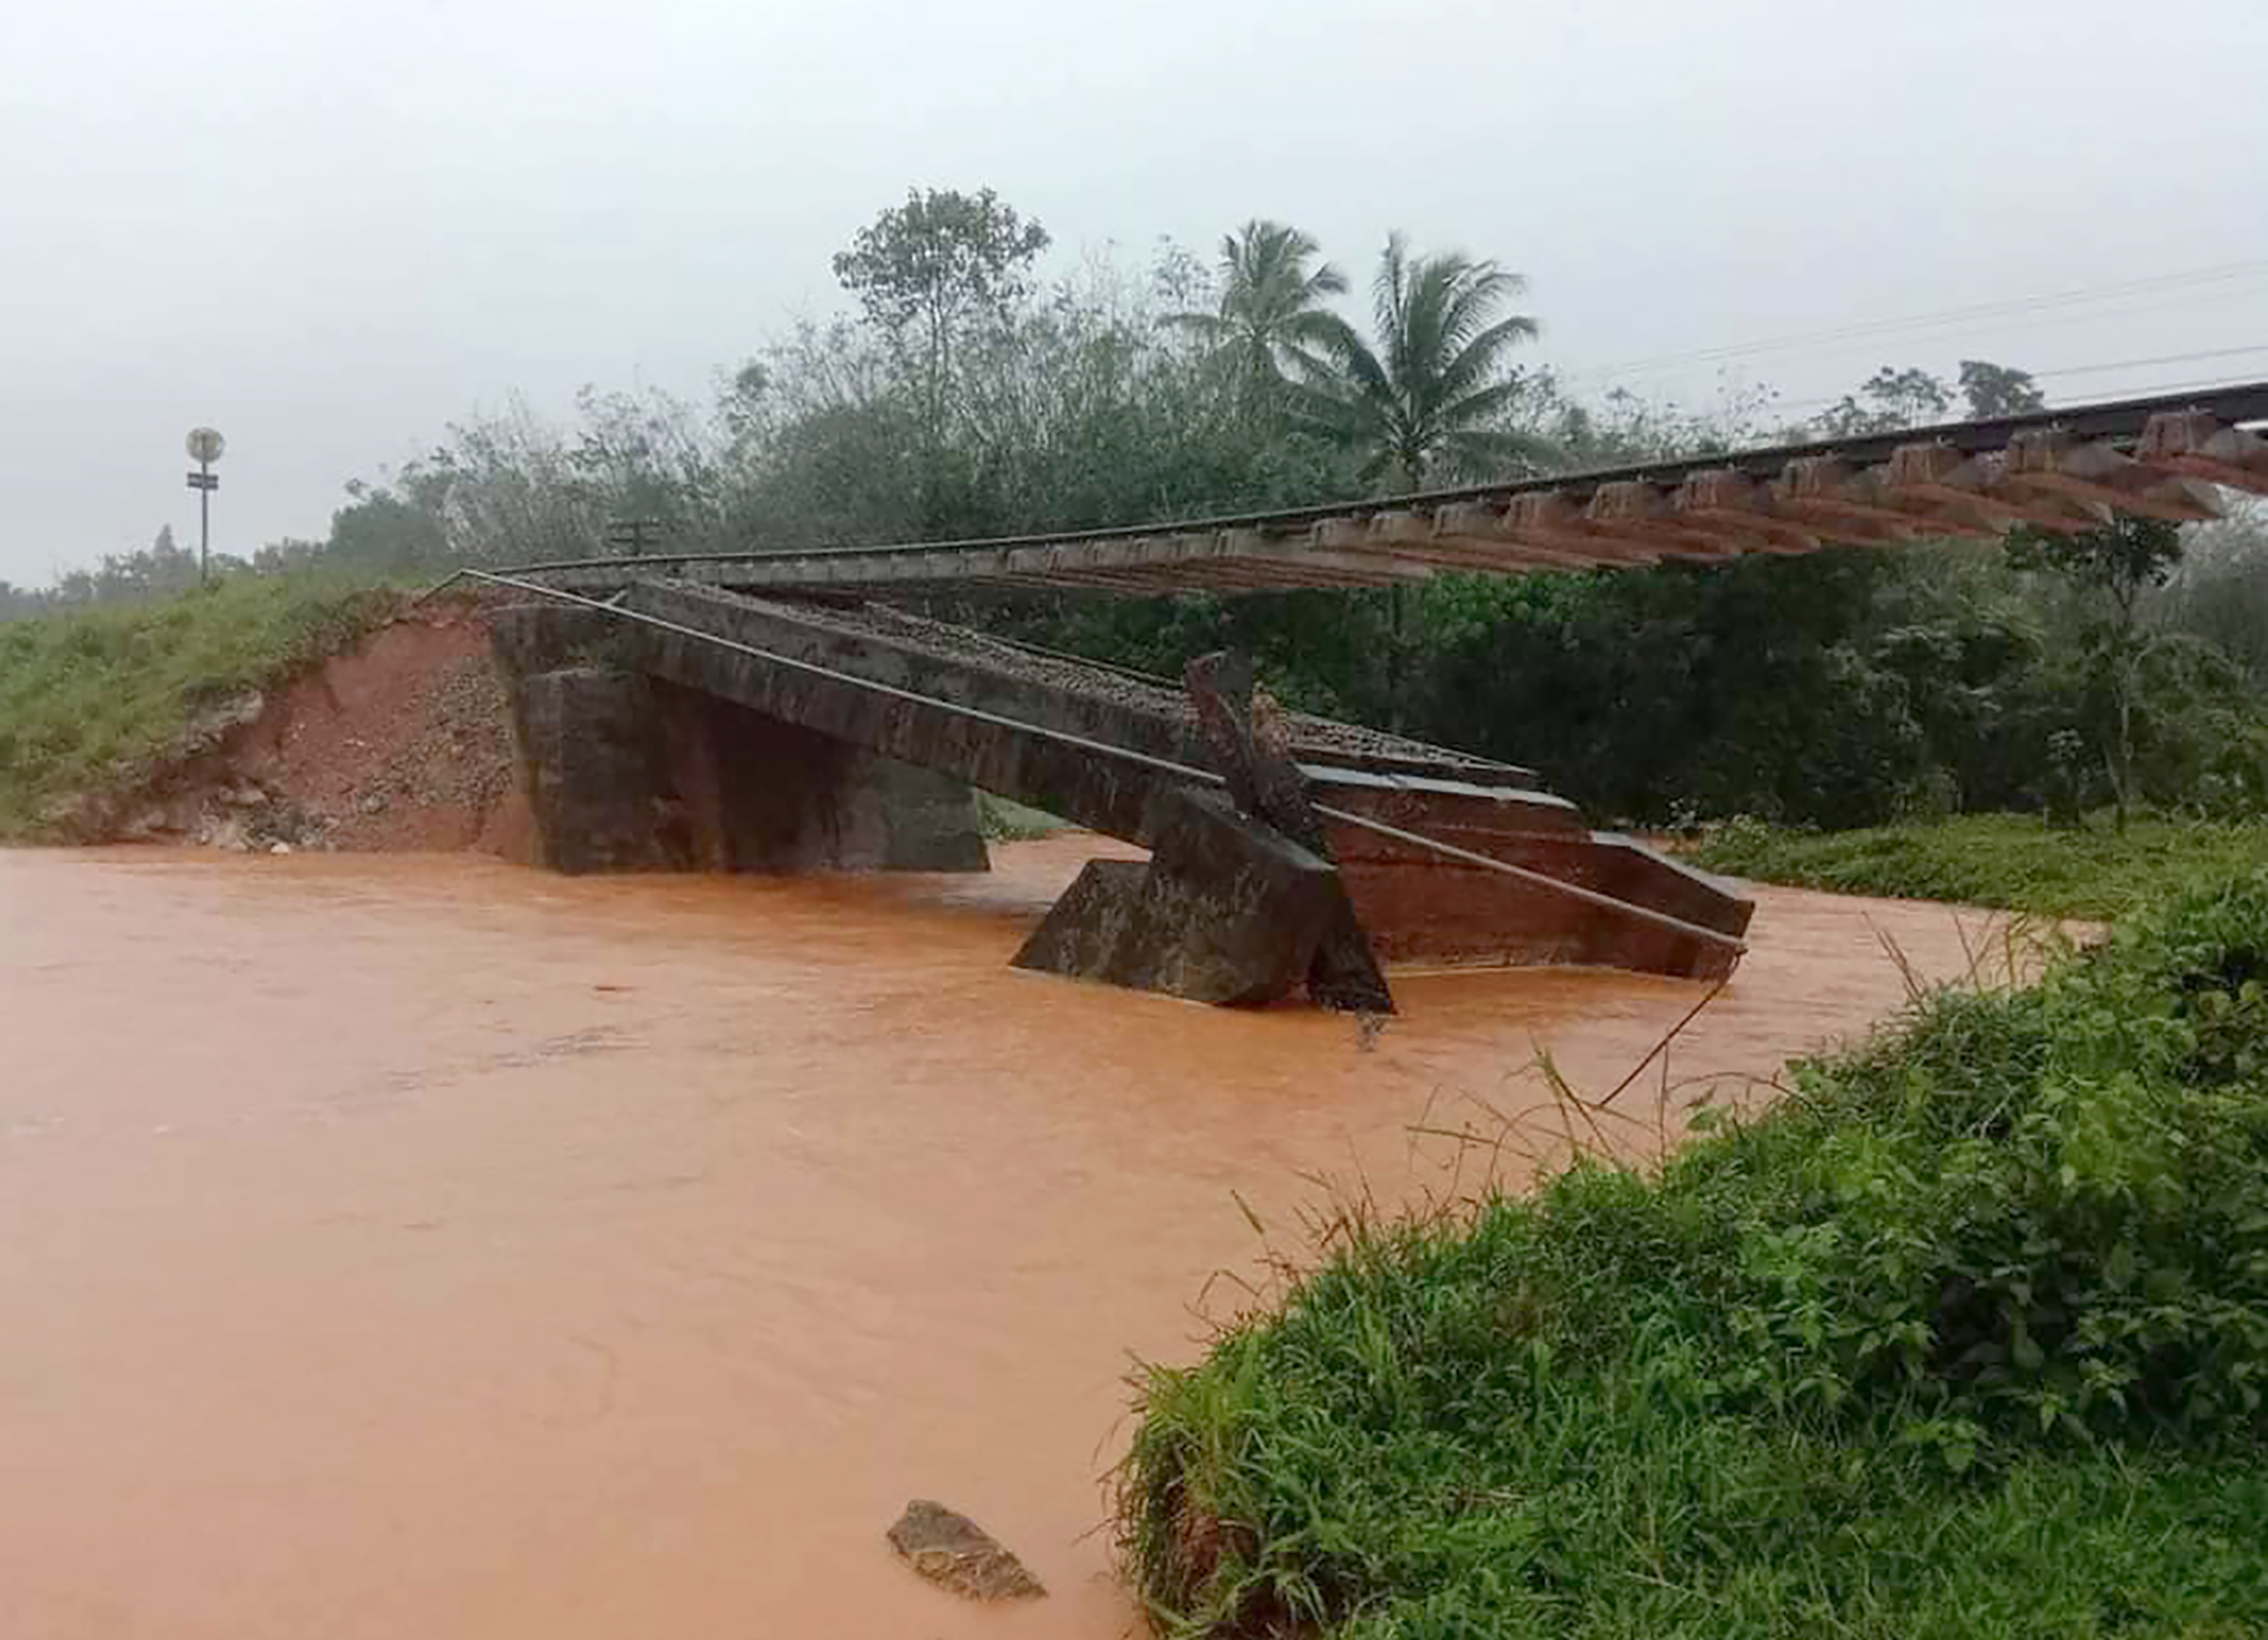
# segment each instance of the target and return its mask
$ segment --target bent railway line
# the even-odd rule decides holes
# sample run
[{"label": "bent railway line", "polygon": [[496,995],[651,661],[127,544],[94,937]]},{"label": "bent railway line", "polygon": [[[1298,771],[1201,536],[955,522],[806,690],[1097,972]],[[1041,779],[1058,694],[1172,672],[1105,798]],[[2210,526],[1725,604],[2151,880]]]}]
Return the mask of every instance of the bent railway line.
[{"label": "bent railway line", "polygon": [[917,595],[943,591],[1042,591],[1152,596],[1184,590],[1241,592],[1395,585],[1455,572],[1506,574],[1806,553],[1837,545],[1877,546],[1948,536],[1992,537],[2018,523],[2083,533],[2119,513],[2188,522],[2218,516],[2215,485],[2268,495],[2268,440],[2247,424],[2268,423],[2268,381],[2239,386],[1988,420],[1302,509],[998,540],[584,558],[522,566],[513,573],[571,591],[608,592],[642,575],[773,595]]}]

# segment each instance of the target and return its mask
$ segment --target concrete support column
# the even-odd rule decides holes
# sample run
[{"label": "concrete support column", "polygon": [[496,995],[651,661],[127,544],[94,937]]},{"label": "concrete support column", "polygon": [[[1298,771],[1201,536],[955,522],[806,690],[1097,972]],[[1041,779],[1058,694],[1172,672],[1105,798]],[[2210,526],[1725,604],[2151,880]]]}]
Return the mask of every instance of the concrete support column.
[{"label": "concrete support column", "polygon": [[[1280,1000],[1302,983],[1315,989],[1318,954],[1336,933],[1354,928],[1338,875],[1331,864],[1237,809],[1222,791],[1170,787],[1152,803],[1151,861],[1091,861],[1013,959],[1020,967],[1095,980],[1219,1004],[1257,1005]],[[1369,1005],[1392,1011],[1382,979],[1376,981]]]},{"label": "concrete support column", "polygon": [[564,873],[682,869],[690,860],[659,739],[653,689],[641,675],[578,666],[544,673],[521,680],[514,702],[521,766],[543,863]]}]

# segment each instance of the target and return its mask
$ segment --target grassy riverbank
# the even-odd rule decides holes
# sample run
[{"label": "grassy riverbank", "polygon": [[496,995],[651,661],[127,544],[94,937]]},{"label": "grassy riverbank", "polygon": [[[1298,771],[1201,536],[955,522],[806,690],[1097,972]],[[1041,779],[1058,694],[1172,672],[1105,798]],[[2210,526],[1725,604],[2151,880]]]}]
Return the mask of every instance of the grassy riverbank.
[{"label": "grassy riverbank", "polygon": [[1960,901],[2053,916],[2106,919],[2163,901],[2192,878],[2268,864],[2268,822],[2222,823],[2146,819],[2134,820],[2122,836],[2100,815],[2078,830],[2052,830],[2036,815],[1982,814],[1933,822],[1829,833],[1783,830],[1741,820],[1717,830],[1690,857],[1705,868],[1760,880],[1858,894]]},{"label": "grassy riverbank", "polygon": [[57,807],[86,791],[130,786],[191,734],[202,713],[253,689],[264,688],[327,652],[346,646],[393,610],[398,595],[364,583],[325,577],[238,576],[201,591],[143,604],[97,608],[0,623],[0,839],[32,840],[52,829]]},{"label": "grassy riverbank", "polygon": [[1167,1633],[1236,1637],[1300,1632],[1377,1640],[1491,1636],[2240,1636],[2268,1624],[2268,871],[2205,882],[2020,992],[1939,994],[1866,1046],[1795,1071],[1796,1091],[1762,1117],[1697,1141],[1655,1174],[1586,1163],[1529,1196],[1421,1224],[1342,1224],[1327,1258],[1275,1307],[1222,1335],[1197,1366],[1148,1374],[1120,1502],[1127,1565]]}]

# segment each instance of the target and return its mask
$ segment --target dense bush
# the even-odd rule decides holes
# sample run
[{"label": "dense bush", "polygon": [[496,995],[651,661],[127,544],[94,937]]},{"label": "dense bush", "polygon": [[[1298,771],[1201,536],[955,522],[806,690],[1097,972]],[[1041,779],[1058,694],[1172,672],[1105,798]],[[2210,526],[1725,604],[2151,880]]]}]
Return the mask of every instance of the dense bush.
[{"label": "dense bush", "polygon": [[1197,1367],[1150,1372],[1122,1494],[1129,1569],[1165,1629],[1196,1635],[1257,1635],[1300,1626],[1366,1639],[1489,1635],[2237,1635],[2268,1622],[2268,870],[2196,889],[2016,992],[1939,994],[1862,1048],[1795,1069],[1793,1090],[1770,1114],[1696,1142],[1653,1175],[1591,1161],[1526,1198],[1497,1197],[1459,1221],[1353,1227],[1278,1310],[1228,1330]]},{"label": "dense bush", "polygon": [[[1276,690],[1309,709],[1341,713],[1528,766],[1601,818],[1659,825],[1747,813],[1784,824],[1846,828],[1917,815],[2095,806],[2113,796],[2104,754],[2116,740],[2119,705],[2088,643],[2084,606],[2012,568],[1994,545],[1927,543],[1900,548],[1504,579],[1445,577],[1409,598],[1398,618],[1387,594],[1320,593],[976,610],[974,617],[1062,647],[1171,673],[1189,656],[1228,642],[1250,647]],[[2155,637],[2140,657],[2132,724],[2137,802],[2233,818],[2268,812],[2268,707],[2255,683],[2210,643],[2173,631]]]}]

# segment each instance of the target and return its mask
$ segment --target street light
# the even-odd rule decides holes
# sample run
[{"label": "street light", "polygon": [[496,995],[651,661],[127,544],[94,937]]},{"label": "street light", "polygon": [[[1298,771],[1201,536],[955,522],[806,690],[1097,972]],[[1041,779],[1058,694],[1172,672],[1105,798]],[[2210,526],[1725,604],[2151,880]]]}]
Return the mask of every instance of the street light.
[{"label": "street light", "polygon": [[226,445],[222,434],[216,429],[201,425],[190,430],[184,444],[189,458],[198,463],[198,470],[187,474],[187,486],[200,492],[200,585],[209,585],[210,496],[218,487],[218,476],[211,472],[211,465],[222,456]]}]

